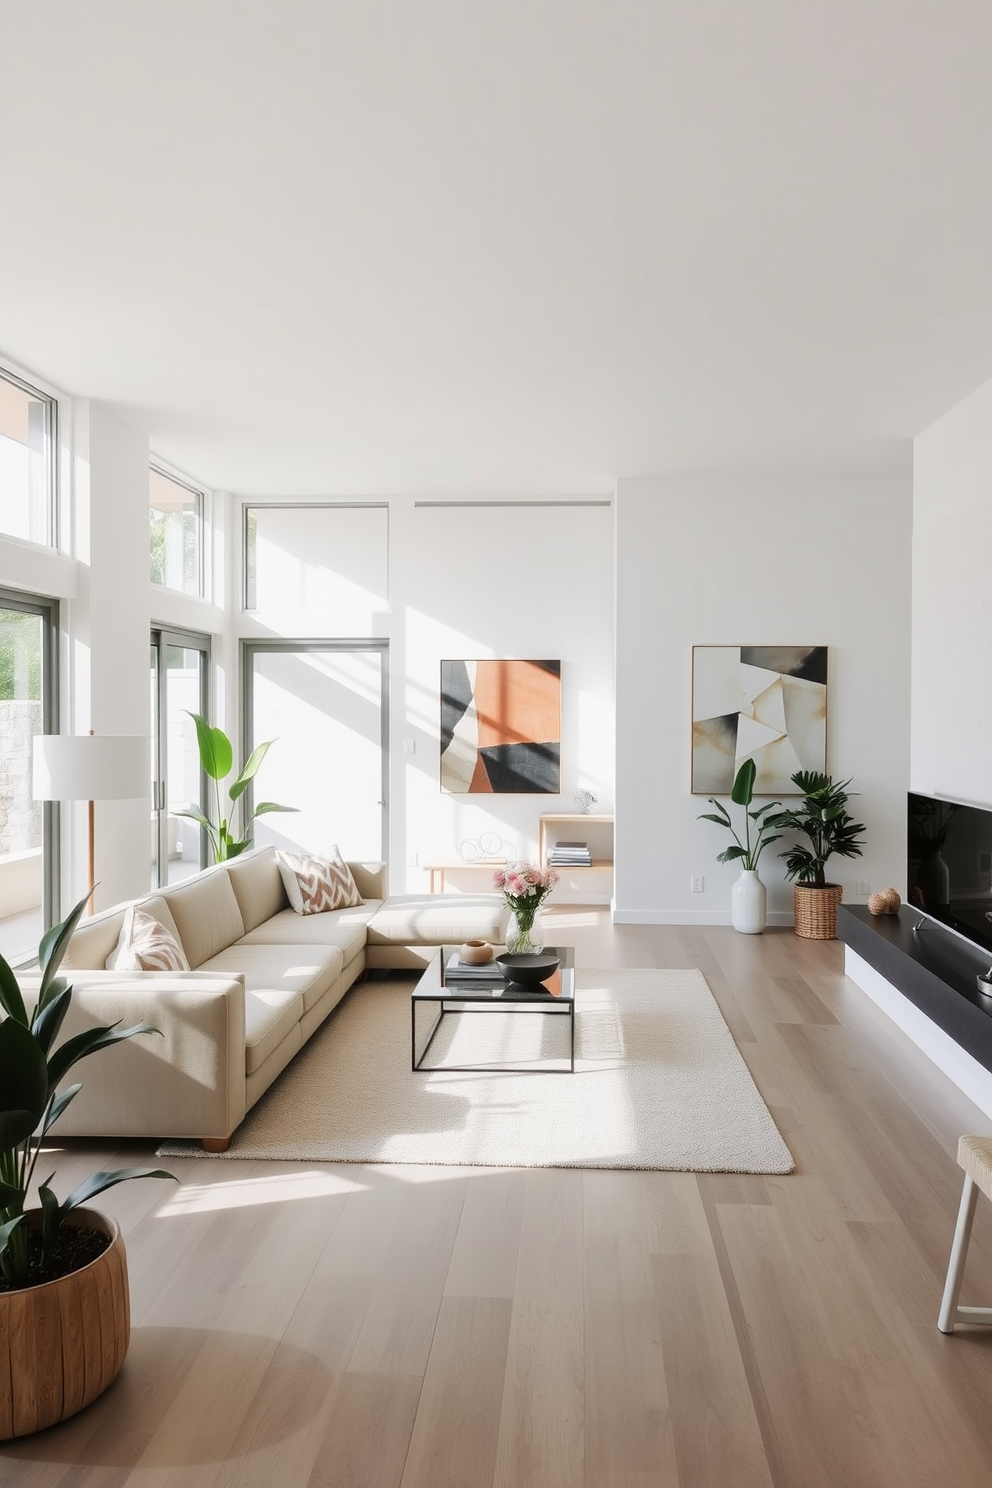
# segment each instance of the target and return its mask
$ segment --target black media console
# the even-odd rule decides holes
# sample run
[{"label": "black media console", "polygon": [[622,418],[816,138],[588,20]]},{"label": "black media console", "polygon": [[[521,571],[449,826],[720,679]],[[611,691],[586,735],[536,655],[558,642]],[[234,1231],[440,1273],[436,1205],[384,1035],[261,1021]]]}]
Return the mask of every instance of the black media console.
[{"label": "black media console", "polygon": [[866,906],[841,904],[838,914],[837,936],[986,1069],[992,1071],[992,997],[978,992],[977,977],[989,971],[992,956],[925,917],[919,930],[921,915],[904,905],[897,915],[871,916]]}]

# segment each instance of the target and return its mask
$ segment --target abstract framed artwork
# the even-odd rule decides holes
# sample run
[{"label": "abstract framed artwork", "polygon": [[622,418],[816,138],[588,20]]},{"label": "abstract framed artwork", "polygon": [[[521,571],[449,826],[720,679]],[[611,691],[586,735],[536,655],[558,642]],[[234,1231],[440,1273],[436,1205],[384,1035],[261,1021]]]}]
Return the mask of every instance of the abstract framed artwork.
[{"label": "abstract framed artwork", "polygon": [[756,766],[755,795],[797,795],[791,776],[798,770],[826,771],[827,646],[700,646],[692,647],[692,794],[725,795],[731,791],[736,772],[745,759],[753,758]]},{"label": "abstract framed artwork", "polygon": [[441,716],[440,785],[442,792],[457,794],[498,793],[557,794],[560,790],[561,664],[558,660],[441,660]]}]

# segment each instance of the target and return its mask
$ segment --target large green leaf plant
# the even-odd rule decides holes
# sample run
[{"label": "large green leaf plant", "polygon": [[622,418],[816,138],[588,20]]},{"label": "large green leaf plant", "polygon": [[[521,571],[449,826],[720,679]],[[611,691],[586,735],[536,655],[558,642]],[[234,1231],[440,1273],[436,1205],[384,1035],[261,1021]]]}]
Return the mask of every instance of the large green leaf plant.
[{"label": "large green leaf plant", "polygon": [[[80,1083],[58,1088],[68,1071],[82,1058],[139,1034],[160,1032],[144,1022],[124,1029],[116,1025],[92,1027],[56,1046],[56,1040],[70,1006],[72,987],[57,974],[70,938],[89,897],[80,901],[66,920],[48,932],[39,945],[40,987],[34,1011],[29,1013],[15,975],[6,960],[0,955],[0,1004],[4,1015],[0,1022],[0,1271],[11,1288],[30,1286],[31,1266],[26,1219],[28,1195],[48,1132],[82,1087]],[[47,1269],[68,1213],[118,1182],[141,1177],[173,1178],[172,1174],[159,1169],[129,1168],[94,1173],[60,1202],[51,1187],[53,1173],[38,1186],[38,1199],[42,1216],[40,1267]]]},{"label": "large green leaf plant", "polygon": [[859,856],[863,853],[865,825],[854,820],[847,811],[849,779],[837,782],[822,772],[798,771],[790,778],[804,798],[799,807],[780,813],[775,823],[779,828],[795,830],[804,835],[807,840],[784,850],[778,855],[785,860],[787,878],[812,888],[826,888],[825,864],[832,855],[850,858]]},{"label": "large green leaf plant", "polygon": [[752,809],[756,769],[754,758],[748,758],[741,765],[735,777],[731,792],[731,802],[744,808],[743,841],[725,805],[713,798],[707,798],[716,811],[701,814],[697,819],[710,821],[728,830],[735,841],[716,856],[718,862],[739,861],[743,870],[756,871],[763,849],[779,838],[774,829],[779,825],[778,815],[772,815],[782,802],[774,801]]},{"label": "large green leaf plant", "polygon": [[[238,856],[251,846],[253,821],[260,815],[275,812],[293,812],[297,809],[264,800],[247,815],[245,794],[274,740],[265,741],[254,749],[227,791],[230,807],[224,807],[220,785],[231,773],[234,767],[233,745],[224,731],[211,725],[200,714],[190,713],[195,723],[201,765],[204,772],[214,784],[216,820],[212,819],[197,807],[192,806],[175,814],[196,821],[208,835],[214,862],[227,861]],[[240,800],[243,819],[240,837],[235,835],[234,821]]]}]

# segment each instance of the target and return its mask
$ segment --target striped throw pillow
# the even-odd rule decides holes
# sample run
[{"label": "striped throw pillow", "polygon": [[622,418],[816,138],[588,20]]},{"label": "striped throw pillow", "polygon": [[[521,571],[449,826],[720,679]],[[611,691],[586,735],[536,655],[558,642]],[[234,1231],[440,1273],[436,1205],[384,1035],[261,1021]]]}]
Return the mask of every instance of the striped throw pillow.
[{"label": "striped throw pillow", "polygon": [[315,914],[337,909],[359,906],[364,903],[350,870],[335,843],[326,855],[308,855],[277,852],[276,856],[280,872],[291,907],[299,914]]},{"label": "striped throw pillow", "polygon": [[132,905],[127,910],[117,945],[105,963],[107,969],[126,971],[187,971],[191,969],[182,948],[169,930],[147,913]]}]

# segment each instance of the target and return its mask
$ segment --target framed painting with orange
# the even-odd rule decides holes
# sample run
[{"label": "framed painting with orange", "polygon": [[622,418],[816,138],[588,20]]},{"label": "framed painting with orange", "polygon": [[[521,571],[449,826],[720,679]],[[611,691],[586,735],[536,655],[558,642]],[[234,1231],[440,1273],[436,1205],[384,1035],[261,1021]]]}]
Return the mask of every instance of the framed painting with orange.
[{"label": "framed painting with orange", "polygon": [[558,660],[441,660],[441,722],[440,785],[443,792],[455,794],[505,793],[556,794],[560,792],[561,664]]}]

